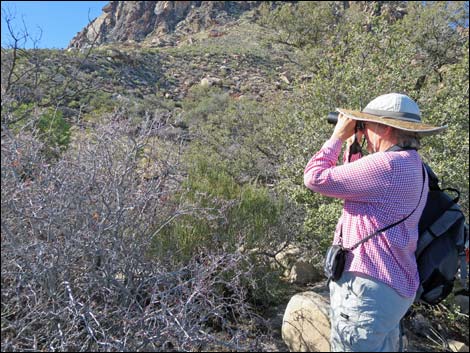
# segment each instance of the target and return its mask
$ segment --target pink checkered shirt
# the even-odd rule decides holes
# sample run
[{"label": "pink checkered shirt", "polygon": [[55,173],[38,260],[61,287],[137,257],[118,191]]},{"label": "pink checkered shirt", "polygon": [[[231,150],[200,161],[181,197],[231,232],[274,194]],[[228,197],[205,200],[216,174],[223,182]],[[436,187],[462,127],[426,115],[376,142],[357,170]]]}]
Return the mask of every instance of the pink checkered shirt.
[{"label": "pink checkered shirt", "polygon": [[[336,166],[343,142],[339,139],[331,138],[323,146],[309,161],[304,172],[304,183],[310,189],[326,196],[344,199],[343,211],[336,228],[333,244],[339,244],[342,227],[343,246],[351,247],[362,239],[378,230],[404,218],[417,206],[423,185],[422,162],[418,153],[413,150],[390,152],[378,152],[361,158],[359,154],[353,156],[351,163],[347,163],[347,153],[345,153],[343,165]],[[414,297],[419,284],[419,277],[415,255],[418,233],[418,223],[426,202],[428,191],[426,175],[425,187],[418,208],[407,220],[388,230],[380,233],[359,246],[347,256],[345,270],[366,274],[389,285],[404,297]]]}]

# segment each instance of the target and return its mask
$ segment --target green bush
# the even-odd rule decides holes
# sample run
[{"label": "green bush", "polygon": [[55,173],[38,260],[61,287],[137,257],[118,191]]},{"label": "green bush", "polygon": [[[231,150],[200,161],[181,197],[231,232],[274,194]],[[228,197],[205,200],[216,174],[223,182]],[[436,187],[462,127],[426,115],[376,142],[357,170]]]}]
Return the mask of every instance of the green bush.
[{"label": "green bush", "polygon": [[221,165],[217,165],[201,156],[195,161],[196,156],[192,155],[193,162],[190,167],[191,172],[182,186],[185,191],[179,195],[175,196],[188,212],[167,226],[155,241],[157,253],[165,254],[170,251],[175,254],[180,254],[183,260],[203,249],[215,249],[222,247],[231,252],[235,251],[242,241],[245,247],[249,249],[264,246],[266,240],[272,238],[271,229],[278,226],[283,210],[283,203],[270,194],[266,188],[252,184],[239,185],[232,176],[226,173]]},{"label": "green bush", "polygon": [[197,85],[189,90],[188,94],[183,103],[183,108],[185,112],[185,122],[188,123],[195,124],[206,121],[211,114],[215,114],[223,112],[229,104],[229,96],[220,89],[216,87],[212,87]]},{"label": "green bush", "polygon": [[46,142],[46,145],[53,148],[58,147],[61,149],[65,149],[68,145],[70,141],[70,134],[71,136],[70,128],[70,124],[64,119],[62,113],[49,107],[40,117],[36,125],[39,131],[39,136],[42,140]]},{"label": "green bush", "polygon": [[11,114],[6,122],[15,133],[21,133],[22,129],[31,130],[31,128],[36,129],[38,136],[46,145],[49,149],[54,149],[58,148],[62,150],[66,149],[70,141],[71,131],[70,132],[71,125],[65,120],[61,111],[53,108],[41,108],[33,103],[23,103],[19,104],[13,104],[6,109],[11,109]]}]

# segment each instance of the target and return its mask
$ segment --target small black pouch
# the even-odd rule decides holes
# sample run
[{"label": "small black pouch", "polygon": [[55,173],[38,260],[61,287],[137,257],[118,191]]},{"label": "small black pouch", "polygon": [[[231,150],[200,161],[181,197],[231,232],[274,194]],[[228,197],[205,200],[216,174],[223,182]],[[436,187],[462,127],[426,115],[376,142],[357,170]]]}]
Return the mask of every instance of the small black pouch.
[{"label": "small black pouch", "polygon": [[333,245],[328,248],[325,259],[324,268],[324,272],[329,281],[330,280],[337,281],[341,276],[343,272],[345,264],[346,259],[346,255],[349,249],[344,248],[340,245]]}]

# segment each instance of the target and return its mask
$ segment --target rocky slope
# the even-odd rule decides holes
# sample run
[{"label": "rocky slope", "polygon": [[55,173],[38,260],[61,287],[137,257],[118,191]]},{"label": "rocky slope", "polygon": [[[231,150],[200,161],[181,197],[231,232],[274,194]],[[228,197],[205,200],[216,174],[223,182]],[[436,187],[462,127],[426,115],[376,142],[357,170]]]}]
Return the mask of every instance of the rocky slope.
[{"label": "rocky slope", "polygon": [[[260,1],[121,1],[111,1],[103,9],[103,13],[75,36],[69,44],[69,48],[83,48],[93,43],[98,44],[133,42],[143,42],[155,45],[164,45],[170,37],[174,40],[188,35],[197,33],[202,30],[224,24],[238,17],[241,13],[259,5]],[[214,29],[213,35],[217,35],[218,31]]]}]

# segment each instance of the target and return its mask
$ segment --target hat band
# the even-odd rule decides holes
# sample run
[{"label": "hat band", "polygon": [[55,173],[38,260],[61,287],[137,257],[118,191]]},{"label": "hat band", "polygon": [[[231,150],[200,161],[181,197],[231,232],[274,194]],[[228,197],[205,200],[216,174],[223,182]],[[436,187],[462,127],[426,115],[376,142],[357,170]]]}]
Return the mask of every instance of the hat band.
[{"label": "hat band", "polygon": [[421,118],[419,115],[411,113],[403,112],[396,112],[380,110],[371,109],[366,107],[362,112],[384,117],[388,117],[395,118],[399,120],[409,121],[416,122],[421,122]]}]

